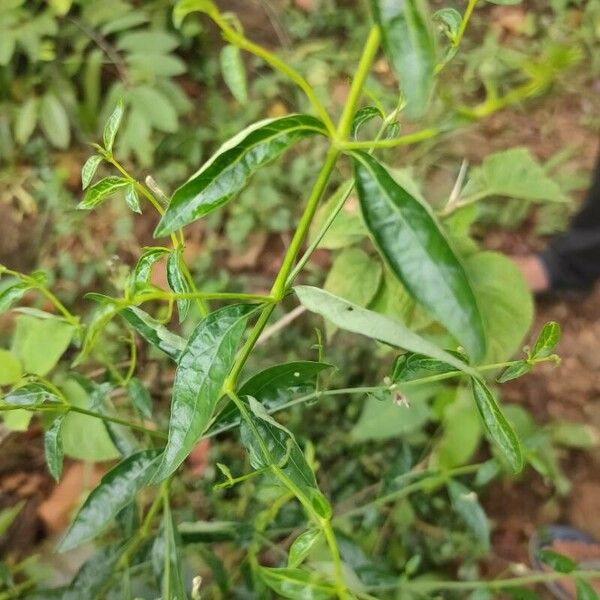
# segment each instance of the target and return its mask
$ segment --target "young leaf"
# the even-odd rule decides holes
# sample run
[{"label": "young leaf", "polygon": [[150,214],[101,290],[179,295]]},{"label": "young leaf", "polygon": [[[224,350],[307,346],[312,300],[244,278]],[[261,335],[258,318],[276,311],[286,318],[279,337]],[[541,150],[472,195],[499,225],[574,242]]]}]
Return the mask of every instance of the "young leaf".
[{"label": "young leaf", "polygon": [[113,111],[109,117],[104,128],[103,135],[104,148],[109,152],[112,152],[113,144],[124,113],[124,105],[122,100],[119,100],[116,105]]},{"label": "young leaf", "polygon": [[[411,353],[406,353],[397,357],[394,363],[391,377],[393,382],[406,382],[425,377],[438,374],[448,373],[457,370],[453,366],[448,364],[421,354]],[[455,352],[447,351],[460,360],[465,360],[463,356]]]},{"label": "young leaf", "polygon": [[479,360],[485,355],[486,341],[482,317],[470,282],[463,266],[446,239],[430,210],[400,186],[374,158],[362,152],[353,154],[357,189],[364,219],[376,245],[393,272],[415,298],[445,326],[465,347],[475,360]]},{"label": "young leaf", "polygon": [[319,529],[309,529],[298,536],[290,547],[288,559],[288,568],[296,568],[303,562],[313,548],[322,538],[322,531]]},{"label": "young leaf", "polygon": [[[191,285],[185,276],[183,260],[183,247],[179,246],[170,253],[167,262],[167,278],[170,288],[176,293],[187,294],[192,292]],[[187,316],[191,303],[190,299],[179,299],[176,301],[179,315],[179,321],[182,322]]]},{"label": "young leaf", "polygon": [[147,247],[139,258],[131,275],[129,281],[129,289],[131,294],[135,294],[137,288],[149,283],[154,265],[163,257],[169,254],[170,250],[164,247]]},{"label": "young leaf", "polygon": [[374,106],[365,106],[356,111],[353,121],[351,131],[351,136],[355,139],[357,139],[360,128],[365,124],[375,118],[385,119],[385,116],[380,109]]},{"label": "young leaf", "polygon": [[220,60],[221,70],[225,83],[236,100],[241,104],[245,104],[248,100],[245,68],[239,47],[228,44],[221,49]]},{"label": "young leaf", "polygon": [[581,578],[575,578],[576,586],[577,600],[598,600],[599,596],[596,591],[589,582]]},{"label": "young leaf", "polygon": [[433,14],[432,18],[442,23],[444,27],[444,31],[450,41],[454,42],[462,22],[462,16],[455,8],[442,8]]},{"label": "young leaf", "polygon": [[98,167],[103,160],[103,157],[99,155],[92,155],[87,159],[82,168],[81,173],[82,190],[84,190],[88,187],[92,180],[96,172]]},{"label": "young leaf", "polygon": [[400,80],[400,86],[407,101],[406,112],[410,119],[419,118],[426,110],[433,86],[436,61],[435,39],[432,33],[426,0],[405,0],[401,2],[391,2],[387,0],[370,0],[375,20],[381,29],[382,44],[387,57]]},{"label": "young leaf", "polygon": [[334,587],[321,579],[318,575],[300,569],[288,568],[273,568],[259,567],[260,576],[266,585],[280,597],[295,600],[326,600],[336,596],[336,591]]},{"label": "young leaf", "polygon": [[292,115],[279,118],[263,120],[247,128],[224,144],[188,181],[175,191],[165,214],[156,228],[155,237],[165,236],[222,206],[244,187],[249,177],[262,167],[274,160],[293,144],[309,136],[317,134],[326,135],[326,129],[320,120],[308,115]]},{"label": "young leaf", "polygon": [[521,472],[523,466],[523,458],[521,445],[512,427],[502,412],[497,402],[492,393],[483,381],[477,377],[473,377],[471,381],[473,394],[478,409],[486,429],[490,437],[494,442],[515,473]]},{"label": "young leaf", "polygon": [[476,494],[457,481],[450,479],[447,484],[449,495],[453,508],[465,523],[473,535],[477,544],[482,552],[489,552],[490,542],[490,530],[487,517],[483,509],[479,503]]},{"label": "young leaf", "polygon": [[317,288],[309,286],[295,286],[295,291],[300,301],[309,311],[318,313],[342,329],[366,336],[391,345],[435,358],[452,366],[472,376],[478,376],[477,372],[455,356],[437,347],[436,345],[410,330],[403,325],[378,313],[362,308]]},{"label": "young leaf", "polygon": [[142,213],[137,192],[134,184],[130,182],[125,191],[125,199],[126,203],[131,210],[135,213],[140,214]]},{"label": "young leaf", "polygon": [[55,418],[50,427],[45,433],[44,438],[45,457],[49,472],[56,481],[58,481],[62,472],[64,452],[62,442],[62,425],[65,415],[60,415]]},{"label": "young leaf", "polygon": [[569,573],[573,571],[577,568],[577,563],[569,557],[547,548],[543,548],[539,553],[539,558],[542,562],[550,567],[555,571],[562,573]]},{"label": "young leaf", "polygon": [[48,141],[55,147],[62,150],[66,149],[69,145],[70,141],[70,126],[68,116],[65,108],[56,95],[51,92],[47,92],[43,97],[41,101],[39,116],[39,123]]},{"label": "young leaf", "polygon": [[58,546],[59,551],[63,552],[72,549],[93,538],[105,529],[110,523],[117,513],[130,503],[139,490],[149,482],[157,465],[159,450],[152,449],[140,452],[129,456],[107,473],[98,485],[90,494],[75,517],[70,527]]},{"label": "young leaf", "polygon": [[37,406],[47,402],[60,402],[60,400],[52,390],[39,383],[26,383],[26,384],[13,389],[4,396],[3,402],[7,404],[26,406]]},{"label": "young leaf", "polygon": [[508,381],[516,379],[526,374],[531,371],[532,367],[531,363],[525,360],[521,360],[510,366],[497,378],[497,383],[504,383]]},{"label": "young leaf", "polygon": [[26,292],[33,287],[29,284],[24,282],[18,282],[7,287],[0,291],[0,314],[6,311],[16,302],[21,299]]},{"label": "young leaf", "polygon": [[149,392],[140,380],[134,377],[130,379],[127,385],[127,390],[128,396],[132,404],[141,416],[148,418],[152,418],[152,401]]},{"label": "young leaf", "polygon": [[170,331],[158,321],[153,318],[147,313],[139,308],[134,306],[130,306],[120,310],[119,314],[148,342],[166,354],[176,362],[185,348],[186,343],[185,339]]},{"label": "young leaf", "polygon": [[116,176],[110,176],[102,179],[91,186],[87,190],[82,201],[77,205],[77,209],[84,210],[90,210],[96,207],[110,196],[117,192],[119,190],[129,185],[129,181],[124,178]]},{"label": "young leaf", "polygon": [[255,308],[251,305],[231,305],[210,313],[193,331],[179,359],[173,386],[173,394],[169,427],[169,437],[155,481],[161,481],[175,471],[192,449],[208,425],[221,394],[221,389],[231,368],[248,319]]},{"label": "young leaf", "polygon": [[560,340],[561,334],[561,330],[559,324],[555,322],[547,322],[544,326],[537,339],[531,352],[531,359],[539,359],[548,357],[554,350]]}]

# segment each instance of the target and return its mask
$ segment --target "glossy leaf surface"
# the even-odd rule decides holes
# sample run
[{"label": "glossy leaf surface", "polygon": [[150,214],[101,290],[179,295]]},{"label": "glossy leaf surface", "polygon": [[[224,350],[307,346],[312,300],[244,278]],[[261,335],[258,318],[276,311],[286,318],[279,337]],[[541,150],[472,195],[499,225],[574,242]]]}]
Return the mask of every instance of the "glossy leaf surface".
[{"label": "glossy leaf surface", "polygon": [[539,553],[539,557],[542,562],[550,567],[555,571],[562,573],[569,573],[577,568],[577,563],[569,557],[548,548],[543,548]]},{"label": "glossy leaf surface", "polygon": [[521,445],[512,427],[502,412],[493,394],[482,380],[478,378],[472,378],[472,389],[474,398],[486,430],[503,457],[505,458],[514,472],[520,472],[523,467],[523,457]]},{"label": "glossy leaf surface", "polygon": [[165,236],[222,206],[244,187],[250,176],[259,169],[274,160],[292,145],[309,136],[326,133],[324,126],[318,119],[307,115],[291,115],[279,118],[261,121],[249,127],[225,143],[205,165],[174,193],[167,210],[155,232],[155,237]]},{"label": "glossy leaf surface", "polygon": [[539,359],[548,357],[555,349],[561,338],[561,329],[558,323],[554,322],[547,322],[544,326],[537,339],[531,351],[531,359]]},{"label": "glossy leaf surface", "polygon": [[527,361],[523,360],[511,365],[498,376],[497,379],[498,383],[504,383],[508,381],[516,379],[530,372],[532,368],[532,364]]},{"label": "glossy leaf surface", "polygon": [[335,596],[335,588],[322,580],[316,575],[300,569],[288,568],[272,568],[260,567],[260,576],[267,586],[272,590],[280,597],[295,600],[326,600]]},{"label": "glossy leaf surface", "polygon": [[365,106],[356,111],[352,124],[351,131],[351,136],[356,139],[362,126],[375,118],[384,119],[385,116],[379,108],[374,106]]},{"label": "glossy leaf surface", "polygon": [[323,539],[322,531],[319,529],[309,529],[298,536],[294,541],[289,551],[288,564],[288,568],[296,568],[303,562],[315,545]]},{"label": "glossy leaf surface", "polygon": [[137,192],[134,183],[129,183],[125,190],[125,200],[128,207],[135,213],[140,214],[142,213]]},{"label": "glossy leaf surface", "polygon": [[[183,262],[183,248],[180,246],[170,253],[167,262],[167,279],[170,287],[175,293],[186,294],[193,292],[191,286],[185,275],[185,268]],[[179,299],[176,301],[179,315],[179,321],[182,322],[188,314],[191,303],[190,299]]]},{"label": "glossy leaf surface", "polygon": [[87,159],[82,168],[81,173],[81,177],[82,189],[85,190],[90,184],[96,172],[98,167],[104,159],[99,155],[92,155]]},{"label": "glossy leaf surface", "polygon": [[434,38],[431,27],[426,0],[370,0],[375,20],[381,28],[382,42],[385,53],[400,81],[401,90],[407,101],[406,111],[409,118],[417,118],[425,112],[434,82],[434,72],[436,64],[436,55]]},{"label": "glossy leaf surface", "polygon": [[64,452],[62,442],[62,431],[61,431],[64,415],[60,415],[55,418],[50,427],[44,434],[44,446],[46,462],[50,473],[55,480],[58,481],[62,472]]},{"label": "glossy leaf surface", "polygon": [[116,176],[109,176],[100,180],[88,188],[82,201],[77,206],[78,209],[90,210],[96,207],[109,197],[118,191],[129,185],[129,180]]},{"label": "glossy leaf surface", "polygon": [[60,551],[65,551],[74,548],[96,536],[108,526],[118,512],[133,500],[138,491],[148,483],[152,476],[157,465],[158,450],[144,450],[125,459],[106,474],[96,488],[92,491],[75,517],[69,529],[59,544]]},{"label": "glossy leaf surface", "polygon": [[462,343],[473,358],[479,360],[484,356],[486,345],[484,326],[474,293],[464,268],[445,237],[430,210],[398,184],[375,159],[364,153],[354,153],[357,190],[364,219],[376,245],[390,268],[415,298]]},{"label": "glossy leaf surface", "polygon": [[487,517],[479,502],[476,494],[459,482],[455,480],[448,480],[448,491],[453,508],[465,523],[474,537],[479,549],[483,552],[489,551],[490,543],[490,529]]},{"label": "glossy leaf surface", "polygon": [[210,313],[196,328],[191,335],[179,359],[174,382],[169,429],[169,436],[160,467],[155,479],[159,481],[167,477],[181,464],[205,430],[209,423],[221,394],[221,388],[233,364],[239,343],[243,335],[247,320],[254,309],[253,305],[231,305]]},{"label": "glossy leaf surface", "polygon": [[124,103],[120,100],[116,105],[113,111],[110,115],[103,130],[103,140],[105,149],[110,152],[113,147],[114,141],[122,119],[124,111]]}]

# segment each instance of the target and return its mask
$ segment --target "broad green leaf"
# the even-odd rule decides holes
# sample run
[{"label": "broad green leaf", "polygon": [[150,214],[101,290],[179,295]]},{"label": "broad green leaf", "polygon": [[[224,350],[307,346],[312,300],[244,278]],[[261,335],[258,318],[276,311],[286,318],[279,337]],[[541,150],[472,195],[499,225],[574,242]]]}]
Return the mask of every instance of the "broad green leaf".
[{"label": "broad green leaf", "polygon": [[7,430],[17,432],[27,431],[28,428],[34,413],[28,410],[22,409],[15,409],[2,412],[3,423]]},{"label": "broad green leaf", "polygon": [[[34,97],[29,97],[18,110],[14,128],[15,141],[16,140],[18,144],[23,145],[28,141],[36,127],[38,119],[39,100]],[[6,34],[3,31],[3,36]]]},{"label": "broad green leaf", "polygon": [[83,199],[77,206],[77,209],[84,210],[90,210],[96,207],[118,191],[129,185],[129,180],[116,176],[110,176],[102,179],[91,186],[87,189]]},{"label": "broad green leaf", "polygon": [[520,348],[532,324],[534,307],[532,296],[519,270],[509,258],[501,254],[492,252],[480,252],[467,258],[465,262],[466,269],[478,300],[487,335],[488,345],[484,361],[492,363],[504,361],[513,356]]},{"label": "broad green leaf", "polygon": [[137,192],[134,184],[130,183],[125,190],[125,200],[128,207],[135,213],[140,214],[142,213]]},{"label": "broad green leaf", "polygon": [[247,128],[224,144],[188,181],[175,191],[165,214],[159,223],[154,235],[158,237],[165,236],[222,206],[244,187],[250,176],[262,167],[274,160],[293,144],[309,136],[317,134],[326,135],[326,129],[318,119],[307,115],[291,115],[279,118],[263,120]]},{"label": "broad green leaf", "polygon": [[530,372],[532,368],[532,364],[525,360],[521,360],[511,365],[505,370],[497,378],[497,383],[504,383],[508,381],[516,379]]},{"label": "broad green leaf", "polygon": [[39,121],[41,127],[48,140],[54,147],[64,150],[69,146],[70,138],[70,126],[67,113],[64,107],[58,98],[52,92],[47,92],[43,97],[40,104]]},{"label": "broad green leaf", "polygon": [[141,381],[135,377],[130,379],[127,385],[127,390],[128,396],[132,404],[141,416],[148,418],[152,418],[152,400],[148,391]]},{"label": "broad green leaf", "polygon": [[463,190],[462,196],[466,198],[470,197],[503,196],[525,200],[545,202],[568,202],[568,198],[557,183],[549,177],[544,169],[532,155],[528,148],[518,147],[488,155],[480,166],[474,169],[469,180]]},{"label": "broad green leaf", "polygon": [[13,506],[11,506],[0,511],[0,536],[4,536],[4,535],[26,504],[26,500],[22,500]]},{"label": "broad green leaf", "polygon": [[341,328],[379,341],[400,348],[433,357],[473,376],[478,376],[477,372],[455,356],[439,348],[434,344],[395,321],[378,313],[357,306],[320,289],[309,286],[295,286],[295,290],[301,303],[310,311],[318,313]]},{"label": "broad green leaf", "polygon": [[514,472],[519,473],[523,467],[523,457],[521,445],[512,427],[502,412],[497,402],[492,393],[483,381],[476,377],[471,380],[473,395],[484,425],[490,437],[502,455],[506,460]]},{"label": "broad green leaf", "polygon": [[599,595],[588,581],[582,578],[578,577],[575,578],[576,588],[576,600],[598,600]]},{"label": "broad green leaf", "polygon": [[239,343],[243,335],[248,318],[255,309],[252,305],[231,305],[213,312],[203,319],[192,333],[185,348],[179,358],[174,382],[169,427],[169,436],[155,480],[159,481],[171,475],[187,456],[204,432],[209,423],[221,394],[221,389],[233,364]]},{"label": "broad green leaf", "polygon": [[134,294],[137,288],[149,283],[154,265],[166,255],[170,253],[170,249],[163,247],[145,247],[143,253],[138,260],[132,273],[129,282],[130,293]]},{"label": "broad green leaf", "polygon": [[[324,289],[331,293],[350,301],[360,306],[365,307],[372,301],[376,294],[380,284],[382,271],[381,264],[367,255],[364,251],[358,248],[347,248],[337,255],[332,265],[324,284]],[[329,323],[326,323],[326,331],[329,338],[337,329]]]},{"label": "broad green leaf", "polygon": [[365,106],[356,111],[353,121],[351,131],[351,136],[355,139],[357,139],[360,128],[365,124],[373,119],[378,118],[383,120],[385,116],[379,108],[374,106]]},{"label": "broad green leaf", "polygon": [[0,386],[12,385],[18,381],[22,375],[22,368],[20,360],[12,353],[4,349],[0,349]]},{"label": "broad green leaf", "polygon": [[117,47],[119,50],[131,53],[140,52],[151,54],[159,54],[168,53],[176,49],[179,43],[176,36],[165,31],[158,30],[154,31],[148,30],[130,31],[119,37]]},{"label": "broad green leaf", "polygon": [[577,562],[566,556],[548,548],[544,548],[539,551],[539,558],[542,562],[550,567],[555,571],[562,573],[569,573],[573,571],[577,568]]},{"label": "broad green leaf", "polygon": [[[291,362],[275,365],[253,375],[239,388],[238,393],[239,397],[252,396],[268,409],[278,406],[291,399],[295,394],[307,393],[313,389],[318,374],[324,370],[333,367],[327,363],[308,361],[295,361]],[[232,421],[238,414],[237,408],[231,401],[219,414],[213,425],[213,428],[221,424]]]},{"label": "broad green leaf", "polygon": [[531,351],[531,359],[539,359],[548,357],[555,349],[561,338],[561,330],[559,324],[555,322],[547,322],[544,326],[537,339]]},{"label": "broad green leaf", "polygon": [[16,326],[12,345],[13,353],[20,358],[24,369],[27,373],[44,376],[54,368],[70,344],[75,330],[71,324],[58,319],[40,319],[26,315],[19,315],[16,319]]},{"label": "broad green leaf", "polygon": [[484,553],[489,551],[490,543],[490,530],[487,517],[479,502],[476,494],[457,481],[450,479],[447,484],[449,495],[454,511],[459,515],[473,535],[480,550]]},{"label": "broad green leaf", "polygon": [[[192,288],[188,280],[185,275],[185,266],[183,262],[183,247],[179,246],[170,253],[167,262],[167,279],[170,287],[175,293],[188,294],[192,292]],[[187,316],[191,303],[190,299],[179,299],[176,301],[179,315],[179,321],[182,322]]]},{"label": "broad green leaf", "polygon": [[323,537],[321,529],[309,529],[298,536],[294,541],[289,551],[288,562],[288,568],[297,568],[306,558],[315,545],[319,543]]},{"label": "broad green leaf", "polygon": [[329,518],[331,514],[331,508],[327,500],[319,490],[314,473],[307,460],[291,432],[281,425],[267,413],[265,407],[252,397],[248,395],[249,409],[248,415],[249,421],[243,419],[240,427],[241,441],[248,451],[252,467],[258,470],[270,467],[277,467],[297,488],[304,497],[305,501],[310,503],[317,514],[324,518]]},{"label": "broad green leaf", "polygon": [[16,302],[21,299],[26,292],[30,289],[32,289],[30,285],[24,282],[20,282],[9,285],[0,292],[0,314],[6,311]]},{"label": "broad green leaf", "polygon": [[103,141],[105,149],[109,152],[112,152],[114,141],[124,114],[124,102],[120,99],[110,115],[105,125],[103,132]]},{"label": "broad green leaf", "polygon": [[[100,419],[71,411],[65,416],[62,427],[62,437],[64,454],[69,457],[89,462],[100,462],[120,458],[120,453],[111,440],[106,428]],[[90,399],[80,384],[71,378],[60,386],[70,404],[88,410],[92,409]]]},{"label": "broad green leaf", "polygon": [[415,298],[462,343],[475,360],[480,360],[485,354],[486,338],[481,314],[469,279],[462,264],[453,251],[430,210],[396,183],[383,167],[372,157],[364,153],[354,153],[356,183],[364,220],[373,237],[375,244],[385,259],[389,267]]},{"label": "broad green leaf", "polygon": [[[448,373],[457,370],[453,366],[438,360],[429,357],[422,354],[411,353],[407,353],[397,357],[394,363],[392,373],[392,381],[397,382],[407,382],[422,378],[440,374]],[[457,353],[447,351],[463,361],[464,357]]]},{"label": "broad green leaf", "polygon": [[3,30],[0,39],[0,66],[7,66],[12,58],[16,45],[16,32],[6,31],[8,30]]},{"label": "broad green leaf", "polygon": [[54,391],[39,383],[26,383],[26,384],[13,389],[4,396],[3,401],[7,404],[26,406],[37,406],[47,402],[60,402]]},{"label": "broad green leaf", "polygon": [[280,597],[295,600],[326,600],[336,596],[336,592],[335,587],[328,583],[323,581],[318,575],[296,568],[273,568],[259,567],[260,576],[264,583]]},{"label": "broad green leaf", "polygon": [[81,173],[82,190],[85,190],[90,184],[96,172],[98,167],[103,160],[103,157],[99,155],[92,155],[87,159],[82,168]]},{"label": "broad green leaf", "polygon": [[106,529],[118,512],[130,503],[135,497],[139,490],[145,486],[152,478],[160,451],[156,450],[145,450],[128,457],[106,473],[96,488],[91,492],[78,512],[69,528],[59,544],[58,549],[62,552],[72,549],[93,538]]},{"label": "broad green leaf", "polygon": [[434,13],[432,17],[433,19],[438,21],[443,24],[445,33],[450,40],[454,43],[462,21],[462,16],[455,8],[442,8]]},{"label": "broad green leaf", "polygon": [[385,53],[400,81],[401,90],[407,101],[406,112],[410,119],[420,117],[427,108],[434,82],[434,72],[436,65],[436,49],[426,0],[405,0],[401,2],[390,0],[370,0],[375,20],[381,28],[382,43]]},{"label": "broad green leaf", "polygon": [[148,342],[166,354],[174,360],[178,360],[186,345],[185,339],[170,331],[158,321],[153,318],[147,313],[139,308],[134,306],[130,306],[120,310],[119,314]]},{"label": "broad green leaf", "polygon": [[[141,93],[136,93],[133,102],[141,111],[156,129],[167,132],[175,132],[177,127],[177,111],[175,106],[165,94],[160,93],[156,96],[157,90],[149,86],[139,86],[145,90]],[[187,72],[186,64],[179,56],[164,54],[133,53],[126,56],[129,69],[136,72],[139,79],[155,79],[161,77],[174,77]],[[158,103],[152,103],[158,97]],[[161,112],[164,118],[161,122]]]},{"label": "broad green leaf", "polygon": [[62,425],[65,415],[58,415],[44,434],[44,445],[46,462],[50,473],[55,480],[58,481],[62,472],[64,455],[62,441]]},{"label": "broad green leaf", "polygon": [[[141,85],[131,90],[129,95],[131,106],[139,111],[153,128],[166,133],[174,133],[178,127],[178,120],[177,111],[167,96],[157,89],[148,85]],[[179,61],[173,57],[150,55],[146,53],[140,56],[149,61],[150,66],[158,65],[158,61],[168,59]],[[130,56],[128,60],[131,64],[134,57]]]},{"label": "broad green leaf", "polygon": [[87,323],[81,351],[75,360],[73,366],[79,365],[89,356],[96,345],[102,333],[108,324],[120,310],[118,304],[106,304],[101,306],[93,314],[89,323]]},{"label": "broad green leaf", "polygon": [[240,104],[245,104],[248,100],[245,68],[239,47],[228,44],[222,48],[220,55],[220,61],[222,76],[227,86],[234,97]]}]

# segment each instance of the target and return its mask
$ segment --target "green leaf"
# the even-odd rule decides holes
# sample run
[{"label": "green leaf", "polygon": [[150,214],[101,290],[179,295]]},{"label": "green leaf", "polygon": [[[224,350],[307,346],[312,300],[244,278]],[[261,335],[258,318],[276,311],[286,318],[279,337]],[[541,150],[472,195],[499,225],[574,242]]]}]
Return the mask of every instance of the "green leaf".
[{"label": "green leaf", "polygon": [[163,247],[148,247],[144,249],[143,253],[138,260],[129,280],[129,289],[131,294],[135,293],[138,287],[142,287],[150,282],[153,266],[162,258],[170,253],[170,249]]},{"label": "green leaf", "polygon": [[77,205],[77,209],[84,210],[89,210],[95,208],[109,197],[121,189],[129,185],[129,180],[116,176],[110,176],[102,179],[91,186],[87,190],[82,201]]},{"label": "green leaf", "polygon": [[[185,266],[183,262],[183,247],[179,246],[170,253],[167,262],[167,278],[170,288],[176,293],[187,294],[192,293],[192,288],[188,280],[185,276],[184,271]],[[176,301],[179,315],[179,321],[182,322],[187,316],[191,303],[190,299],[179,299]]]},{"label": "green leaf", "polygon": [[[152,80],[162,77],[175,77],[186,72],[186,63],[178,57],[173,55],[159,54],[136,53],[129,54],[126,58],[129,69],[136,72],[139,79]],[[177,126],[177,113],[175,105],[166,95],[160,94],[159,105],[153,106],[149,100],[154,96],[153,92],[157,90],[149,88],[151,92],[143,92],[143,95],[137,95],[135,103],[158,130],[174,132]],[[161,118],[159,108],[167,110],[159,127],[154,123]]]},{"label": "green leaf", "polygon": [[103,160],[103,157],[99,155],[92,155],[87,159],[82,168],[81,173],[82,190],[84,190],[88,187],[92,180],[96,172],[98,167]]},{"label": "green leaf", "polygon": [[231,305],[210,313],[193,331],[179,359],[174,381],[168,441],[155,480],[159,481],[169,476],[182,463],[204,432],[209,423],[221,394],[222,387],[235,359],[237,348],[245,330],[247,320],[255,309],[252,305]]},{"label": "green leaf", "polygon": [[142,213],[137,192],[134,184],[130,183],[126,188],[125,193],[125,199],[126,203],[131,210],[135,213],[140,214]]},{"label": "green leaf", "polygon": [[561,336],[561,329],[558,323],[554,322],[549,322],[545,324],[536,341],[530,355],[531,359],[540,359],[545,358],[552,354],[560,340]]},{"label": "green leaf", "polygon": [[91,492],[78,512],[68,530],[60,542],[58,548],[62,552],[70,550],[95,537],[105,529],[119,512],[133,500],[140,489],[144,487],[150,480],[157,465],[159,450],[154,449],[141,451],[126,458],[104,475],[97,487]]},{"label": "green leaf", "polygon": [[304,561],[315,545],[320,542],[323,536],[321,529],[309,529],[298,536],[290,547],[288,559],[288,568],[296,568]]},{"label": "green leaf", "polygon": [[474,398],[486,430],[492,440],[502,455],[516,474],[523,469],[523,457],[521,445],[512,427],[502,412],[497,402],[492,393],[483,381],[478,378],[472,378],[471,383]]},{"label": "green leaf", "polygon": [[426,110],[434,83],[434,72],[436,65],[436,57],[435,40],[431,28],[427,4],[425,0],[405,0],[401,2],[386,0],[370,0],[375,20],[381,29],[382,45],[386,55],[399,79],[401,88],[407,102],[406,111],[410,119],[419,118]]},{"label": "green leaf", "polygon": [[550,430],[553,442],[571,448],[587,449],[595,447],[600,443],[600,432],[591,424],[562,421],[552,422]]},{"label": "green leaf", "polygon": [[542,562],[550,567],[555,571],[562,573],[569,573],[573,571],[577,568],[577,563],[569,557],[547,548],[543,548],[539,553],[539,558]]},{"label": "green leaf", "polygon": [[0,386],[10,385],[19,381],[22,375],[22,368],[20,360],[12,353],[4,349],[0,349]]},{"label": "green leaf", "polygon": [[118,304],[107,304],[101,306],[94,312],[90,321],[86,326],[84,338],[81,351],[75,360],[73,366],[79,365],[89,356],[96,345],[102,333],[108,324],[120,310]]},{"label": "green leaf", "polygon": [[455,41],[462,22],[462,16],[455,8],[442,8],[434,13],[432,17],[435,20],[439,21],[444,27],[444,31],[448,38],[453,42]]},{"label": "green leaf", "polygon": [[23,409],[15,409],[8,411],[3,411],[2,418],[5,426],[7,430],[15,432],[22,432],[27,430],[33,416],[33,412]]},{"label": "green leaf", "polygon": [[279,118],[261,121],[247,128],[224,144],[187,182],[175,191],[168,208],[154,233],[155,237],[165,236],[222,206],[244,187],[250,176],[262,167],[274,160],[293,144],[309,136],[316,134],[326,135],[326,129],[318,119],[307,115],[292,115]]},{"label": "green leaf", "polygon": [[134,306],[130,306],[120,310],[119,314],[148,342],[166,354],[176,362],[182,353],[186,345],[185,339],[170,331],[166,327],[139,308]]},{"label": "green leaf", "polygon": [[140,52],[148,54],[161,54],[168,53],[176,49],[179,43],[178,38],[174,35],[165,31],[159,31],[140,30],[136,31],[130,31],[119,37],[117,47],[119,50],[131,53]]},{"label": "green leaf", "polygon": [[[324,289],[331,293],[350,301],[360,306],[365,307],[373,300],[379,288],[382,272],[381,264],[367,255],[364,251],[358,248],[347,248],[337,255],[332,265],[324,284]],[[326,323],[326,331],[329,338],[336,330],[330,323]]]},{"label": "green leaf", "polygon": [[295,600],[324,600],[335,597],[336,591],[334,587],[321,579],[318,575],[300,569],[290,568],[273,568],[259,567],[260,576],[264,583],[280,597]]},{"label": "green leaf", "polygon": [[124,112],[124,104],[122,99],[120,99],[107,120],[103,132],[103,141],[105,149],[109,152],[112,152],[114,141],[122,120]]},{"label": "green leaf", "polygon": [[62,441],[62,432],[61,430],[65,415],[58,415],[44,434],[44,445],[46,462],[50,473],[55,480],[58,481],[62,472],[64,455]]},{"label": "green leaf", "polygon": [[6,311],[16,302],[23,297],[23,296],[28,290],[33,288],[30,284],[23,282],[18,282],[7,287],[0,291],[0,314]]},{"label": "green leaf", "polygon": [[130,379],[127,385],[127,390],[128,396],[132,404],[141,416],[148,418],[152,418],[152,400],[148,391],[141,381],[135,377]]},{"label": "green leaf", "polygon": [[[421,354],[411,353],[407,353],[397,357],[394,363],[391,377],[393,382],[407,382],[438,374],[448,373],[457,370],[453,366],[438,360]],[[463,361],[464,357],[457,353],[449,351],[448,352]]]},{"label": "green leaf", "polygon": [[589,582],[579,577],[575,579],[577,596],[576,597],[577,600],[598,600],[599,596],[598,594]]},{"label": "green leaf", "polygon": [[16,32],[6,31],[8,30],[3,30],[0,39],[0,66],[7,66],[12,58],[16,45]]},{"label": "green leaf", "polygon": [[465,262],[466,269],[477,297],[487,334],[488,346],[484,361],[492,363],[504,361],[513,356],[520,348],[532,324],[534,307],[532,296],[521,273],[512,260],[502,254],[493,252],[480,252],[467,258]]},{"label": "green leaf", "polygon": [[307,460],[291,432],[276,421],[267,413],[265,407],[250,395],[248,397],[250,411],[248,415],[249,421],[243,419],[240,427],[241,441],[248,451],[252,467],[258,470],[270,467],[276,467],[292,482],[303,496],[305,501],[310,503],[315,512],[324,518],[329,518],[331,514],[331,508],[327,500],[319,490],[314,473]]},{"label": "green leaf", "polygon": [[391,345],[400,348],[433,357],[473,376],[478,376],[477,372],[451,354],[439,348],[434,344],[395,321],[378,313],[357,306],[320,289],[309,286],[295,286],[295,291],[300,301],[309,311],[318,313],[341,328]]},{"label": "green leaf", "polygon": [[26,406],[37,406],[49,402],[58,402],[62,401],[56,395],[54,391],[39,383],[28,383],[13,389],[7,393],[3,400],[7,404]]},{"label": "green leaf", "polygon": [[238,47],[228,44],[223,47],[220,54],[220,62],[223,78],[227,86],[234,97],[240,104],[244,104],[248,101],[245,66]]},{"label": "green leaf", "polygon": [[375,244],[393,272],[415,298],[462,343],[475,360],[481,359],[485,354],[486,341],[482,318],[473,289],[463,266],[449,244],[430,210],[400,186],[375,159],[364,153],[353,153],[354,158],[357,189],[365,222],[373,237]]},{"label": "green leaf", "polygon": [[72,325],[59,319],[40,319],[26,315],[19,315],[16,319],[16,324],[12,347],[13,353],[20,358],[25,372],[41,376],[45,375],[53,369],[69,346],[75,330]]},{"label": "green leaf", "polygon": [[[157,89],[147,85],[141,85],[130,91],[130,102],[132,106],[139,111],[153,128],[166,133],[173,133],[177,131],[178,125],[178,119],[177,112],[175,108],[168,97]],[[149,60],[152,65],[156,64],[158,60],[168,58],[145,54],[144,58]]]},{"label": "green leaf", "polygon": [[3,509],[0,513],[0,536],[4,536],[7,531],[26,504],[26,500],[22,500],[13,506]]},{"label": "green leaf", "polygon": [[64,107],[58,98],[52,92],[47,92],[42,98],[40,107],[39,118],[40,125],[45,135],[50,143],[57,148],[64,150],[69,146],[70,140],[70,127],[67,113]]},{"label": "green leaf", "polygon": [[[15,139],[18,144],[23,145],[28,141],[35,129],[38,119],[39,100],[34,97],[29,97],[19,109],[15,122],[14,131]],[[3,31],[3,36],[6,34]]]},{"label": "green leaf", "polygon": [[490,543],[490,530],[487,517],[479,502],[476,494],[457,481],[450,479],[447,484],[449,495],[453,508],[465,523],[473,535],[480,550],[484,553],[489,551]]},{"label": "green leaf", "polygon": [[357,139],[360,128],[368,122],[376,118],[384,119],[386,117],[379,108],[374,106],[365,106],[356,111],[353,121],[351,131],[351,136],[355,139]]},{"label": "green leaf", "polygon": [[516,379],[526,374],[531,371],[532,367],[531,363],[525,360],[520,360],[515,363],[507,368],[497,379],[497,383],[504,383],[508,381]]}]

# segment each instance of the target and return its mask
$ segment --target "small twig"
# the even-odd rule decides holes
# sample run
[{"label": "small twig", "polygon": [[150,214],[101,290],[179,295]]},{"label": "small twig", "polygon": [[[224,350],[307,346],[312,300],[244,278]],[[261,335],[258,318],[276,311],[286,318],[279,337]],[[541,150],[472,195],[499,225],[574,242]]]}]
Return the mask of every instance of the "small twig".
[{"label": "small twig", "polygon": [[279,320],[269,327],[265,329],[257,341],[256,345],[263,344],[268,339],[286,327],[292,322],[306,312],[306,308],[304,306],[300,305],[285,315]]}]

